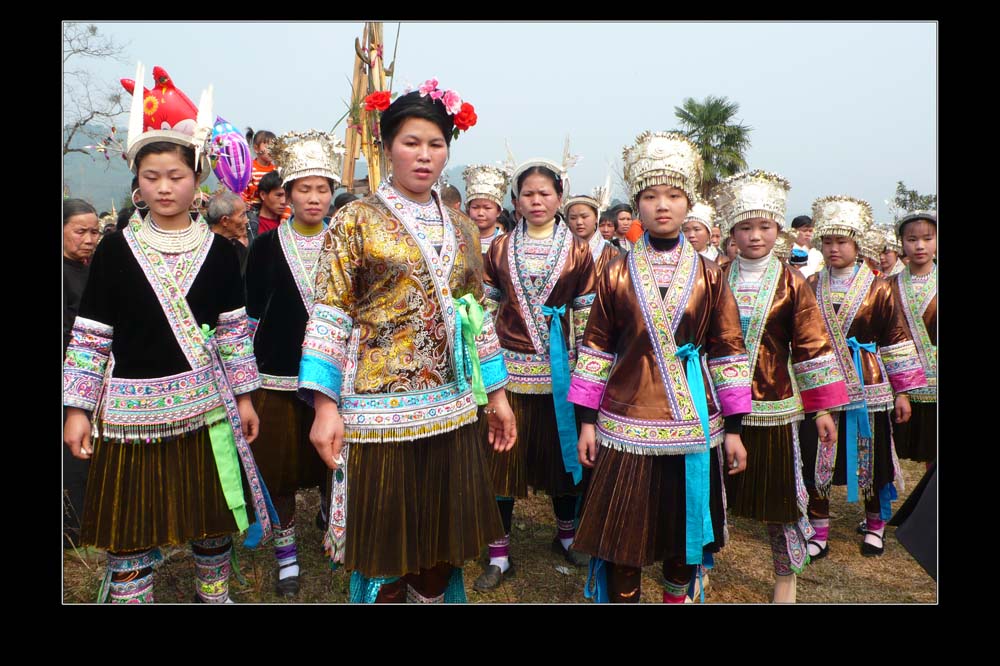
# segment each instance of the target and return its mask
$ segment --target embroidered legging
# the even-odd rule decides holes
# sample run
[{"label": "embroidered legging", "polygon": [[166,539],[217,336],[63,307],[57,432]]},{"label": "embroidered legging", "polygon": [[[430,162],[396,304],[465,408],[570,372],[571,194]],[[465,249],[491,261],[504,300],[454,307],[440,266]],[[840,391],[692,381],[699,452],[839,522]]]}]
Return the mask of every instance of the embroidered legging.
[{"label": "embroidered legging", "polygon": [[[639,603],[641,595],[641,568],[607,562],[606,566],[609,601],[613,603]],[[679,560],[674,561],[664,560],[662,568],[663,576],[670,584],[680,587],[686,587],[690,582],[695,570],[694,566],[688,565]]]}]

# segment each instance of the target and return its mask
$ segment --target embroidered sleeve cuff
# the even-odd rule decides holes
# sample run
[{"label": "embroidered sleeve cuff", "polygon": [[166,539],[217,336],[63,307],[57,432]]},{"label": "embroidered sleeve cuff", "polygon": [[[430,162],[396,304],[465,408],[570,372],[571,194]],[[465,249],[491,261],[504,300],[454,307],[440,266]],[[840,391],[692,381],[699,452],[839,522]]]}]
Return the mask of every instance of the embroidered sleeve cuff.
[{"label": "embroidered sleeve cuff", "polygon": [[[480,334],[476,336],[476,344],[481,365],[485,367],[486,362],[495,357],[501,356],[502,352],[498,338],[496,333],[492,314],[486,311],[483,321],[483,325]],[[504,374],[506,377],[506,370]]]},{"label": "embroidered sleeve cuff", "polygon": [[750,413],[752,404],[751,387],[751,380],[748,355],[743,354],[733,356],[713,358],[708,359],[708,365],[712,380],[718,395],[722,412],[724,416]]},{"label": "embroidered sleeve cuff", "polygon": [[306,326],[299,376],[299,395],[312,406],[313,402],[312,391],[319,391],[339,403],[343,372],[346,362],[346,346],[353,327],[353,319],[338,308],[317,302]]},{"label": "embroidered sleeve cuff", "polygon": [[879,351],[894,392],[899,393],[926,386],[927,382],[926,375],[918,355],[915,344],[911,341],[901,343],[881,348]]},{"label": "embroidered sleeve cuff", "polygon": [[234,394],[240,395],[260,388],[261,383],[253,350],[253,344],[245,307],[240,309],[220,314],[217,323],[215,336],[224,368]]},{"label": "embroidered sleeve cuff", "polygon": [[102,323],[81,317],[77,317],[74,323],[70,343],[67,349],[64,364],[64,395],[63,402],[64,406],[77,407],[90,411],[94,410],[103,385],[105,372],[111,351],[113,328]]},{"label": "embroidered sleeve cuff", "polygon": [[579,350],[579,355],[571,381],[567,399],[575,404],[596,409],[598,408],[615,359],[614,355],[580,345]]},{"label": "embroidered sleeve cuff", "polygon": [[481,362],[481,371],[486,392],[490,393],[504,387],[508,382],[508,375],[505,361],[502,354],[497,354]]},{"label": "embroidered sleeve cuff", "polygon": [[792,369],[796,383],[800,390],[803,407],[806,412],[814,412],[823,409],[830,409],[844,405],[848,403],[847,391],[843,376],[834,354],[828,354],[816,358],[793,364]]}]

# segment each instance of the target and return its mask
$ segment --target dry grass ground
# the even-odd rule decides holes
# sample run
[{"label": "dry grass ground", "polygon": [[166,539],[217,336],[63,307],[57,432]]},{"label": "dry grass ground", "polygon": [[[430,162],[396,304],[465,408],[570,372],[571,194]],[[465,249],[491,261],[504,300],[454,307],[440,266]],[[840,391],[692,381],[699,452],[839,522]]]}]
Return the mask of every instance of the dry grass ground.
[{"label": "dry grass ground", "polygon": [[[937,600],[936,584],[894,538],[895,528],[887,528],[886,553],[880,558],[864,558],[859,551],[860,537],[853,530],[864,514],[861,505],[847,505],[844,489],[836,487],[831,502],[832,524],[829,556],[809,566],[797,582],[799,603],[933,603]],[[464,570],[469,603],[586,603],[582,594],[586,569],[575,569],[549,549],[556,528],[549,498],[540,494],[516,503],[511,551],[519,571],[489,594],[472,591],[472,583],[481,571],[481,562],[469,562]],[[705,601],[712,603],[765,603],[771,600],[773,576],[766,532],[762,524],[735,518],[730,525],[730,542],[717,557]],[[321,534],[313,522],[320,501],[317,491],[301,492],[298,499],[300,563],[303,569],[302,590],[296,603],[346,603],[348,596],[348,576],[343,570],[331,572],[320,548]],[[275,565],[270,547],[255,552],[239,547],[238,554],[243,581],[232,579],[231,596],[238,603],[290,603],[274,595]],[[68,603],[93,602],[104,568],[102,553],[68,550],[64,556],[64,600]],[[193,595],[194,568],[189,548],[166,549],[164,564],[157,569],[155,593],[157,602],[190,602]],[[644,569],[642,602],[660,602],[659,566]],[[923,464],[902,461],[907,495],[923,475]]]}]

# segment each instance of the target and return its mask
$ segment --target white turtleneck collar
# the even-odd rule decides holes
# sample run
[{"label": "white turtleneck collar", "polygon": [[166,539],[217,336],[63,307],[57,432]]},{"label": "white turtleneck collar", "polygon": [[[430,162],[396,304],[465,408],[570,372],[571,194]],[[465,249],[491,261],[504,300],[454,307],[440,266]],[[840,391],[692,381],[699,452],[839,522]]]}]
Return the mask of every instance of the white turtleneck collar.
[{"label": "white turtleneck collar", "polygon": [[742,256],[736,257],[740,267],[740,277],[743,281],[750,282],[756,282],[760,280],[773,253],[769,252],[768,254],[758,259],[748,259]]},{"label": "white turtleneck collar", "polygon": [[854,275],[857,266],[856,264],[841,268],[830,267],[831,277],[838,280],[846,280],[850,278]]}]

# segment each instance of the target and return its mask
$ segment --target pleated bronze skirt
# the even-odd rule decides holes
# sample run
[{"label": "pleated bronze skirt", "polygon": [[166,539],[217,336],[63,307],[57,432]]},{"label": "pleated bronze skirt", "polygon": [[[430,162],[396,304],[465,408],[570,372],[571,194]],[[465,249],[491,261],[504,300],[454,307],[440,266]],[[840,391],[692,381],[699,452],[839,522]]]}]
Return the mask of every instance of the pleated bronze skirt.
[{"label": "pleated bronze skirt", "polygon": [[367,577],[402,576],[444,562],[460,567],[468,560],[476,557],[486,544],[503,537],[504,532],[478,438],[479,430],[477,424],[469,424],[453,431],[408,442],[366,443],[351,444],[348,452],[346,568],[359,571]]},{"label": "pleated bronze skirt", "polygon": [[551,395],[539,394],[521,394],[508,392],[507,397],[515,417],[517,428],[517,442],[512,450],[504,453],[496,453],[483,434],[481,439],[495,494],[499,496],[516,497],[527,497],[527,486],[531,486],[536,492],[545,492],[554,497],[570,495],[575,496],[582,493],[583,483],[574,485],[572,475],[565,471],[560,444],[553,400]]},{"label": "pleated bronze skirt", "polygon": [[[685,555],[686,524],[685,463],[683,455],[646,456],[623,452],[601,446],[585,498],[574,545],[578,550],[615,563],[636,567],[646,566],[657,561],[683,559]],[[722,452],[721,445],[710,451],[710,510],[715,540],[704,548],[708,552],[718,552],[724,544],[725,516]]]},{"label": "pleated bronze skirt", "polygon": [[742,473],[725,477],[728,510],[736,515],[766,522],[789,523],[797,521],[801,517],[797,504],[795,473],[796,458],[791,428],[798,427],[797,423],[778,426],[743,426],[741,438],[747,453],[747,469]]},{"label": "pleated bronze skirt", "polygon": [[896,451],[899,458],[923,462],[930,462],[936,460],[937,448],[937,403],[923,403],[911,402],[912,413],[909,422],[902,424],[892,423]]},{"label": "pleated bronze skirt", "polygon": [[296,396],[295,392],[260,389],[254,392],[252,398],[254,408],[260,420],[260,430],[258,438],[250,445],[260,473],[272,497],[293,496],[297,490],[323,486],[325,482],[326,467],[310,442],[309,435],[314,415],[314,410]]},{"label": "pleated bronze skirt", "polygon": [[[165,545],[181,545],[210,536],[236,532],[237,526],[223,494],[206,426],[195,431],[157,442],[126,442],[98,439],[94,442],[83,512],[82,544],[117,552],[142,550]],[[247,512],[252,521],[253,506],[247,505]]]}]

